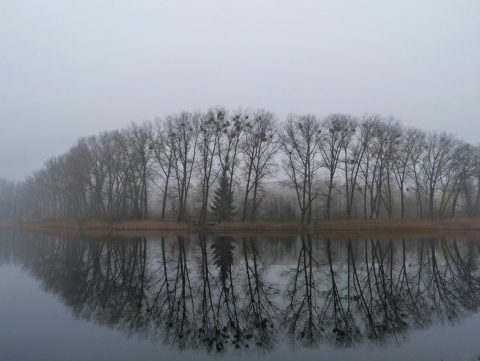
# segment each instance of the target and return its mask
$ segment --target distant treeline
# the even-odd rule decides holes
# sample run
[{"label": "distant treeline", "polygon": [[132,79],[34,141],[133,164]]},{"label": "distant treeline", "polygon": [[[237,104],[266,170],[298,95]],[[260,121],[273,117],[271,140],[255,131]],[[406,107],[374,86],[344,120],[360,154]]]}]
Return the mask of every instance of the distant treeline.
[{"label": "distant treeline", "polygon": [[332,114],[322,118],[314,115],[290,115],[282,122],[273,113],[262,109],[229,111],[223,108],[213,108],[205,112],[183,112],[140,124],[135,122],[126,128],[80,139],[68,152],[47,161],[44,167],[20,183],[0,179],[0,219],[97,218],[108,220],[157,218],[161,220],[191,221],[205,223],[231,219],[245,221],[270,220],[274,221],[295,220],[306,225],[317,219],[385,218],[446,218],[461,215],[476,215],[480,213],[480,147],[465,142],[451,134],[434,130],[429,132],[404,126],[395,118],[376,115],[353,116],[346,114]]}]

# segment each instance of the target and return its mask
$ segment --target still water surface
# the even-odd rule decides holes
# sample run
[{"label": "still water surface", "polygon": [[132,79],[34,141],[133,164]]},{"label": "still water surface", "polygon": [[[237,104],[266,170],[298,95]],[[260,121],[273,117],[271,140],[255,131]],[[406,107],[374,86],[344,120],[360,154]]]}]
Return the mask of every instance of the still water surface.
[{"label": "still water surface", "polygon": [[160,238],[89,238],[78,236],[64,237],[4,230],[0,234],[0,360],[209,360],[309,360],[314,359],[347,360],[477,360],[480,355],[480,272],[479,268],[480,244],[466,239],[327,239],[321,235],[308,235],[282,238],[218,237],[206,234]]}]

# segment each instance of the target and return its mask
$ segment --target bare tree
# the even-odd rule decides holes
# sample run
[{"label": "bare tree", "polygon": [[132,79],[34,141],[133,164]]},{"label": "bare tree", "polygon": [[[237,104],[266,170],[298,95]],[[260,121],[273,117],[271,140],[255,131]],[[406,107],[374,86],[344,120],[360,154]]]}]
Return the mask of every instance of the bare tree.
[{"label": "bare tree", "polygon": [[244,136],[245,124],[249,119],[250,115],[247,111],[242,111],[240,108],[229,117],[227,113],[222,111],[218,115],[218,121],[219,119],[218,129],[221,133],[220,142],[218,149],[218,158],[220,165],[220,171],[221,173],[225,172],[228,176],[229,180],[229,188],[231,192],[237,175],[236,173],[240,163],[240,145]]},{"label": "bare tree", "polygon": [[21,216],[22,212],[21,195],[21,191],[23,187],[23,183],[11,181],[6,180],[8,179],[0,178],[0,220],[5,219],[17,219]]},{"label": "bare tree", "polygon": [[101,137],[92,136],[87,138],[82,138],[78,141],[77,146],[78,159],[76,163],[77,167],[85,169],[88,192],[89,212],[93,214],[99,214],[106,211],[103,199],[103,193],[106,175],[106,168],[105,159],[102,158],[103,155],[100,141]]},{"label": "bare tree", "polygon": [[206,114],[201,117],[199,129],[199,139],[198,143],[199,153],[199,158],[197,164],[197,173],[199,177],[201,203],[199,219],[199,224],[203,224],[207,223],[208,206],[211,187],[212,187],[217,177],[218,170],[215,166],[214,160],[217,155],[218,149],[220,145],[221,125],[225,111],[224,109],[210,109]]},{"label": "bare tree", "polygon": [[126,153],[129,163],[129,193],[132,204],[132,210],[133,214],[136,219],[146,219],[148,214],[148,193],[149,181],[151,173],[151,161],[152,157],[151,136],[152,128],[151,123],[146,122],[140,125],[133,123],[124,131],[126,142]]},{"label": "bare tree", "polygon": [[396,149],[394,157],[395,166],[393,170],[394,177],[400,192],[400,218],[405,219],[405,191],[408,191],[406,184],[409,178],[412,177],[412,168],[416,163],[423,149],[422,145],[423,143],[423,133],[417,129],[413,128],[403,129],[403,135],[399,140],[399,147]]},{"label": "bare tree", "polygon": [[162,183],[161,188],[163,185],[162,195],[161,220],[164,221],[166,213],[166,207],[170,182],[174,166],[174,159],[175,154],[174,149],[174,139],[173,134],[169,132],[164,122],[159,119],[156,119],[153,126],[154,127],[151,138],[151,143],[150,147],[153,151],[153,153],[156,163],[157,173],[159,176]]},{"label": "bare tree", "polygon": [[364,218],[373,217],[379,197],[378,185],[381,180],[379,180],[380,158],[376,156],[379,154],[379,148],[377,135],[380,130],[381,118],[377,115],[372,116],[365,116],[362,121],[360,127],[361,160],[360,165],[360,176],[363,181],[362,188],[359,188],[363,195],[363,214]]},{"label": "bare tree", "polygon": [[167,130],[171,139],[174,153],[174,157],[176,161],[174,167],[179,206],[178,209],[177,221],[180,222],[187,220],[187,207],[188,193],[190,189],[191,181],[198,149],[198,133],[200,113],[193,113],[183,112],[179,114],[167,117]]},{"label": "bare tree", "polygon": [[[454,217],[461,193],[465,194],[465,191],[468,179],[474,174],[475,165],[474,160],[474,154],[470,145],[459,141],[452,151],[453,151],[451,164],[446,170],[445,177],[442,178],[441,183],[441,193],[439,209],[440,217],[444,218],[448,216]],[[450,212],[447,211],[449,207]]]},{"label": "bare tree", "polygon": [[435,198],[438,187],[441,183],[443,178],[453,158],[453,150],[456,145],[457,141],[453,136],[445,133],[440,133],[433,131],[428,134],[426,141],[426,149],[422,164],[422,170],[424,174],[427,188],[428,204],[428,216],[433,219],[436,216],[435,211]]},{"label": "bare tree", "polygon": [[467,215],[476,215],[480,214],[480,146],[476,145],[472,150],[472,160],[473,166],[472,173],[472,177],[468,179],[466,186],[465,184],[466,207]]},{"label": "bare tree", "polygon": [[[400,146],[400,141],[402,133],[402,128],[397,120],[390,116],[384,123],[382,131],[379,135],[381,138],[381,152],[379,155],[382,159],[382,164],[381,162],[383,177],[383,189],[380,189],[381,194],[380,196],[389,218],[393,218],[394,203],[394,199],[392,183],[396,166],[396,159],[398,155],[398,150]],[[380,203],[377,206],[377,217],[379,216],[380,210]],[[379,187],[382,186],[380,182]]]},{"label": "bare tree", "polygon": [[278,136],[275,130],[276,122],[276,118],[273,113],[262,110],[258,110],[253,116],[253,120],[245,122],[245,136],[240,144],[244,161],[243,164],[243,174],[246,181],[244,195],[242,221],[246,221],[248,210],[250,221],[254,221],[260,204],[265,197],[265,193],[261,193],[261,183],[264,179],[273,174],[275,165],[274,158],[278,149]]},{"label": "bare tree", "polygon": [[288,186],[295,190],[301,214],[300,224],[310,224],[311,220],[313,202],[318,196],[318,191],[314,187],[315,178],[321,165],[319,160],[320,136],[321,130],[320,123],[314,115],[306,115],[300,116],[290,115],[282,125],[280,132],[280,141],[281,149],[284,155],[282,166],[288,179]]},{"label": "bare tree", "polygon": [[345,182],[344,187],[345,185],[346,209],[347,219],[351,219],[352,215],[355,198],[355,191],[357,190],[358,183],[357,181],[366,149],[366,139],[362,140],[366,135],[363,131],[359,132],[355,130],[358,126],[358,121],[353,121],[355,122],[351,125],[357,127],[352,129],[352,141],[348,143],[343,144],[342,147],[343,154],[341,167],[343,168]]},{"label": "bare tree", "polygon": [[426,193],[426,188],[423,180],[422,165],[422,161],[426,147],[426,141],[425,143],[426,134],[422,131],[418,129],[412,129],[411,134],[413,145],[409,153],[411,173],[410,176],[414,183],[414,187],[417,206],[417,217],[424,218],[424,196]]},{"label": "bare tree", "polygon": [[327,184],[326,219],[331,219],[331,211],[332,191],[334,187],[334,178],[341,159],[342,150],[346,149],[350,143],[354,134],[355,134],[356,122],[354,118],[347,114],[333,114],[326,117],[322,124],[322,131],[320,153],[323,160],[323,165],[327,170],[328,177]]}]

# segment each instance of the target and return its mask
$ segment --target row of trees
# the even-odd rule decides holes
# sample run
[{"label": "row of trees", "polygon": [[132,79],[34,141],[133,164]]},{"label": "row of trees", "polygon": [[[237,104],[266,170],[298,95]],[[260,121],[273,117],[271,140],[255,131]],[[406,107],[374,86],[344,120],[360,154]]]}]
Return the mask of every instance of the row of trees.
[{"label": "row of trees", "polygon": [[223,108],[213,108],[204,113],[183,112],[140,124],[133,123],[127,128],[81,139],[66,153],[47,161],[44,167],[22,182],[15,184],[4,180],[0,182],[0,218],[100,217],[145,219],[151,216],[166,220],[205,222],[228,220],[234,218],[244,221],[268,220],[296,220],[307,225],[316,219],[351,218],[445,218],[459,214],[474,215],[480,212],[480,147],[468,144],[451,134],[406,127],[392,117],[366,115],[361,118],[346,114],[333,114],[322,118],[312,115],[290,115],[281,123],[272,112],[261,109],[254,111],[241,110],[230,112]]}]

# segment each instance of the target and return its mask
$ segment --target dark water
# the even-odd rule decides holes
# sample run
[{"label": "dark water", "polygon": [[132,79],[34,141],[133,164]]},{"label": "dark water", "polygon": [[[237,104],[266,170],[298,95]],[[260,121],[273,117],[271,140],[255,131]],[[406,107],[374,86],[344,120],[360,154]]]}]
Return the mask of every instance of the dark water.
[{"label": "dark water", "polygon": [[211,235],[159,238],[121,238],[107,237],[92,239],[79,236],[62,237],[2,230],[0,234],[0,360],[205,360],[209,359],[290,360],[478,360],[480,355],[480,273],[479,266],[480,244],[464,239],[327,239],[318,234],[283,238],[215,237]]}]

